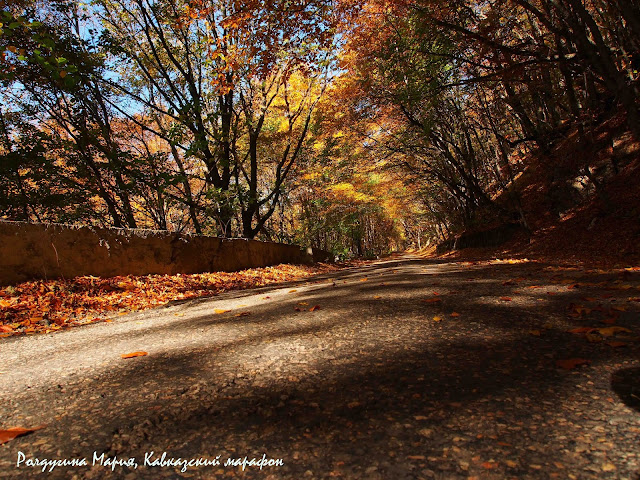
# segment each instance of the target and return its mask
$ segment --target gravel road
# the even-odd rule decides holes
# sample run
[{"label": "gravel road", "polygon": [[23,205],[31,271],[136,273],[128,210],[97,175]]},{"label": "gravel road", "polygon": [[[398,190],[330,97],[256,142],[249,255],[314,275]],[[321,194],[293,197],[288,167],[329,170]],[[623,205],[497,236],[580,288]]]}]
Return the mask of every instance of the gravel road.
[{"label": "gravel road", "polygon": [[[215,478],[284,479],[500,479],[511,478],[640,479],[640,272],[564,269],[533,262],[458,262],[406,256],[279,286],[234,292],[117,317],[111,321],[49,334],[0,339],[0,427],[46,427],[0,446],[0,479],[104,479]],[[144,350],[147,355],[123,360],[122,354]],[[568,333],[579,327],[592,327],[588,332]]]}]

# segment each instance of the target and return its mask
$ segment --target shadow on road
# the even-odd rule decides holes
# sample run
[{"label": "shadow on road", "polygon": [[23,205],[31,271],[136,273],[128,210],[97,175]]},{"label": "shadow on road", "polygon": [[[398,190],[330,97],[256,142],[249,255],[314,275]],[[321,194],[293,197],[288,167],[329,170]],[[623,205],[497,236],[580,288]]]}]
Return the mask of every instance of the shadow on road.
[{"label": "shadow on road", "polygon": [[[545,287],[568,285],[559,278],[571,274],[576,282],[589,283],[584,274],[545,272],[540,265],[493,265],[466,268],[460,265],[413,260],[397,261],[333,275],[336,285],[320,283],[288,300],[263,305],[244,318],[206,314],[140,332],[140,338],[205,331],[198,347],[184,352],[172,350],[124,363],[82,385],[89,417],[81,404],[58,424],[51,424],[46,434],[95,439],[110,455],[142,457],[144,451],[167,451],[174,457],[259,456],[265,451],[271,458],[283,458],[286,465],[276,472],[244,471],[243,478],[323,478],[411,479],[426,478],[466,478],[474,472],[488,475],[481,478],[534,477],[538,464],[546,475],[553,471],[583,471],[586,464],[602,461],[596,451],[586,461],[581,449],[587,431],[605,424],[608,415],[621,415],[614,402],[607,401],[609,387],[630,407],[639,410],[639,368],[612,369],[637,358],[637,346],[616,350],[567,333],[566,328],[598,320],[566,316],[569,302],[584,302],[584,289],[563,289],[552,295],[538,292]],[[585,356],[592,365],[571,371],[557,369],[555,360]],[[637,461],[637,438],[614,438],[617,450]],[[321,312],[292,312],[300,301],[323,306]],[[223,328],[234,329],[238,338],[222,341],[211,333]],[[155,478],[156,470],[138,471],[138,478]],[[197,478],[210,478],[211,471],[189,470]],[[515,300],[488,302],[487,298],[511,295]],[[67,454],[87,455],[76,443]],[[15,448],[28,448],[28,440],[16,441]],[[630,426],[640,424],[638,416],[627,420]],[[532,309],[528,302],[538,299],[540,307]],[[588,472],[583,478],[609,478],[595,475]],[[87,392],[103,396],[90,401]],[[440,302],[424,303],[437,296]]]}]

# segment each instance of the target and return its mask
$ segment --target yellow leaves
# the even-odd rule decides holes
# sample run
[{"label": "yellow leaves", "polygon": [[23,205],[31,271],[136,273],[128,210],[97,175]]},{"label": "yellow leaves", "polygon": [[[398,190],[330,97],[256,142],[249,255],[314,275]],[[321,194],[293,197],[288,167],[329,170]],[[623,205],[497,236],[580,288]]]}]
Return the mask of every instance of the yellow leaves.
[{"label": "yellow leaves", "polygon": [[250,312],[246,311],[245,312],[241,312],[234,315],[234,317],[246,317],[250,315]]},{"label": "yellow leaves", "polygon": [[433,319],[434,322],[438,322],[442,321],[442,317],[438,316],[434,316]]},{"label": "yellow leaves", "polygon": [[613,464],[608,462],[606,463],[605,463],[601,466],[601,470],[604,472],[612,472],[617,470],[617,467]]},{"label": "yellow leaves", "polygon": [[121,358],[126,359],[138,357],[143,356],[147,356],[148,354],[147,352],[143,351],[135,351],[137,352],[133,352],[121,355]]},{"label": "yellow leaves", "polygon": [[[313,147],[314,151],[318,152],[322,151],[325,147],[325,143],[321,141],[316,141],[315,143],[314,141]],[[310,175],[309,173],[307,176]]]},{"label": "yellow leaves", "polygon": [[359,203],[368,203],[375,202],[376,198],[361,192],[356,189],[353,184],[344,182],[329,186],[328,189],[334,196],[345,201],[349,201]]},{"label": "yellow leaves", "polygon": [[286,132],[290,130],[291,126],[289,120],[286,118],[282,118],[280,121],[278,129],[278,132]]},{"label": "yellow leaves", "polygon": [[12,427],[8,429],[4,430],[0,430],[0,445],[3,444],[20,436],[26,435],[35,431],[45,428],[45,425],[31,428]]},{"label": "yellow leaves", "polygon": [[117,285],[120,289],[127,291],[132,291],[136,289],[138,287],[132,283],[122,281],[124,282],[118,282]]},{"label": "yellow leaves", "polygon": [[222,314],[230,312],[232,310],[226,309],[222,309],[216,308],[215,310],[214,308],[214,313],[217,314]]}]

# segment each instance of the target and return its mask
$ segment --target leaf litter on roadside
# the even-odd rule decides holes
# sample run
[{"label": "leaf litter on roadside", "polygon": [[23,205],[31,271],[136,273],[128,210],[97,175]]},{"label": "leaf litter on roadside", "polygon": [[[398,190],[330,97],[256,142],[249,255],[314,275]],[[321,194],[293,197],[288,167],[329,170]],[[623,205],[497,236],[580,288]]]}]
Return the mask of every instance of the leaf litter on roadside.
[{"label": "leaf litter on roadside", "polygon": [[284,265],[251,269],[238,272],[221,272],[194,274],[130,276],[119,276],[108,278],[85,276],[67,280],[30,281],[0,289],[0,338],[14,335],[53,332],[75,326],[95,322],[108,321],[109,317],[159,306],[175,300],[184,300],[215,295],[229,290],[253,288],[275,283],[290,281],[320,273],[338,270],[340,266],[322,264],[314,266]]}]

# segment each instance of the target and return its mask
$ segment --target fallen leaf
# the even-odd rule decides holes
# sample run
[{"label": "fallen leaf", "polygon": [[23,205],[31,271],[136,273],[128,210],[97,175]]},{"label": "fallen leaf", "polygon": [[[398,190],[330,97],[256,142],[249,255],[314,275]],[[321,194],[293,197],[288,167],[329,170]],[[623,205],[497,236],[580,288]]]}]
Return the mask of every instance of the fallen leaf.
[{"label": "fallen leaf", "polygon": [[452,317],[459,317],[460,315],[460,313],[454,311],[455,312],[453,312],[449,315]]},{"label": "fallen leaf", "polygon": [[541,336],[541,331],[539,330],[530,330],[529,333],[531,335],[539,337]]},{"label": "fallen leaf", "polygon": [[578,305],[571,303],[569,306],[569,310],[571,311],[570,315],[575,317],[590,314],[593,309],[584,307],[580,305]]},{"label": "fallen leaf", "polygon": [[512,301],[512,299],[513,298],[504,296],[499,298],[501,299],[499,300],[503,301],[508,302]]},{"label": "fallen leaf", "polygon": [[214,313],[217,314],[223,314],[228,312],[231,310],[225,309],[214,309]]},{"label": "fallen leaf", "polygon": [[135,351],[137,352],[133,352],[121,355],[121,358],[125,359],[148,355],[148,353],[143,351]]},{"label": "fallen leaf", "polygon": [[35,431],[45,428],[45,425],[43,425],[38,427],[27,429],[19,427],[12,427],[6,430],[0,430],[0,445],[12,440],[17,437],[21,436],[26,435]]},{"label": "fallen leaf", "polygon": [[14,330],[14,328],[8,325],[0,325],[0,332],[13,332]]},{"label": "fallen leaf", "polygon": [[606,327],[597,329],[597,330],[601,335],[606,336],[612,336],[618,333],[632,333],[632,331],[626,328],[618,326],[613,326],[609,327]]},{"label": "fallen leaf", "polygon": [[411,460],[425,460],[426,458],[425,456],[421,455],[408,455],[407,458]]},{"label": "fallen leaf", "polygon": [[247,312],[242,312],[234,315],[234,317],[245,317],[250,315],[250,312],[246,311]]},{"label": "fallen leaf", "polygon": [[440,303],[443,301],[439,298],[431,298],[429,299],[424,299],[420,301],[423,303]]},{"label": "fallen leaf", "polygon": [[312,307],[308,310],[312,312],[315,311],[322,309],[320,305],[316,305]]},{"label": "fallen leaf", "polygon": [[297,289],[292,289],[287,293],[292,293],[297,292]]},{"label": "fallen leaf", "polygon": [[589,343],[598,343],[602,342],[602,338],[601,336],[589,333],[588,333],[584,335],[586,336],[585,337]]},{"label": "fallen leaf", "polygon": [[569,359],[560,360],[556,361],[556,366],[563,369],[567,370],[571,370],[576,368],[578,366],[591,364],[589,360],[582,358],[573,358]]},{"label": "fallen leaf", "polygon": [[434,316],[433,319],[433,321],[438,322],[442,320],[442,317],[438,316]]},{"label": "fallen leaf", "polygon": [[374,299],[377,300],[381,299],[383,297],[381,296],[377,295],[379,296],[374,296]]},{"label": "fallen leaf", "polygon": [[591,327],[580,327],[569,330],[568,329],[568,333],[579,334],[590,333],[597,330],[597,328]]},{"label": "fallen leaf", "polygon": [[498,463],[496,462],[483,462],[481,465],[483,468],[488,470],[491,469],[495,469],[498,467]]}]

